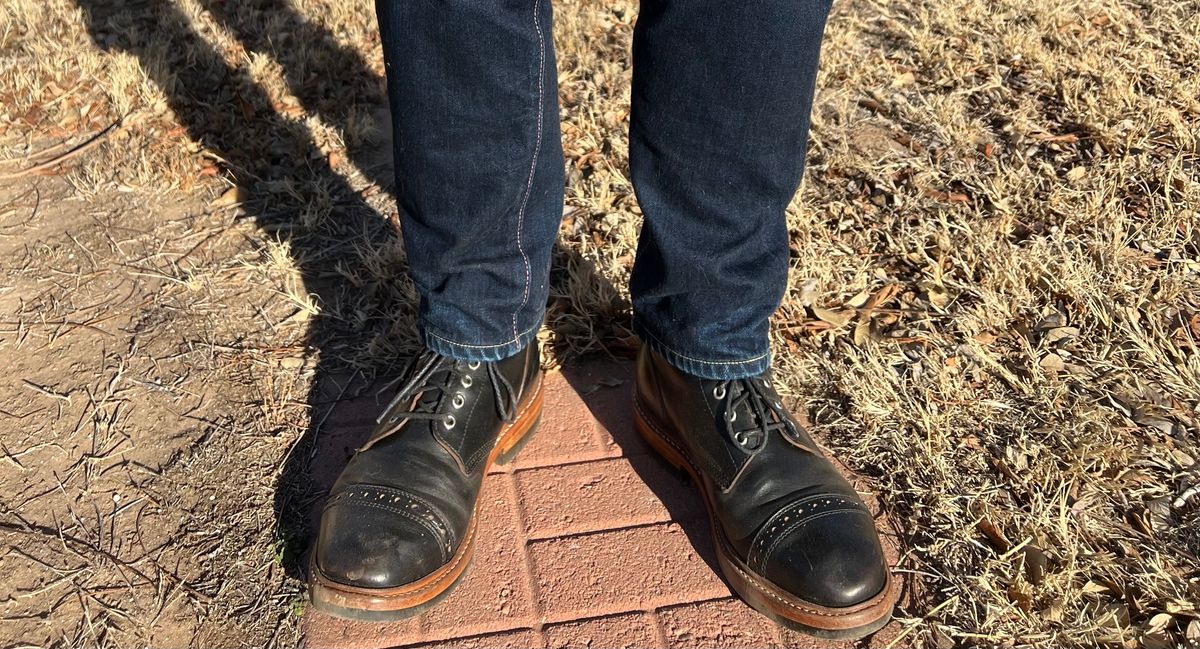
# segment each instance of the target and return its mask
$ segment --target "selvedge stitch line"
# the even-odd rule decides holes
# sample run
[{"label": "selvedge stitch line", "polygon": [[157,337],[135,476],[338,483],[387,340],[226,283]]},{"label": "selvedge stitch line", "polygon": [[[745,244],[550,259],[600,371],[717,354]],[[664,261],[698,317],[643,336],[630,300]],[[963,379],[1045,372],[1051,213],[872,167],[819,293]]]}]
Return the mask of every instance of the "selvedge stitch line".
[{"label": "selvedge stitch line", "polygon": [[518,214],[518,219],[516,237],[517,246],[523,260],[525,276],[525,284],[521,303],[514,312],[512,318],[512,329],[514,339],[518,338],[517,325],[517,318],[519,313],[528,302],[531,285],[531,271],[529,258],[523,247],[521,236],[525,212],[531,192],[542,140],[542,130],[544,93],[545,51],[545,39],[540,24],[538,13],[541,1],[536,0],[533,4],[533,17],[535,29],[538,35],[539,47],[538,85],[537,104],[537,121],[534,152],[532,158],[526,188]]}]

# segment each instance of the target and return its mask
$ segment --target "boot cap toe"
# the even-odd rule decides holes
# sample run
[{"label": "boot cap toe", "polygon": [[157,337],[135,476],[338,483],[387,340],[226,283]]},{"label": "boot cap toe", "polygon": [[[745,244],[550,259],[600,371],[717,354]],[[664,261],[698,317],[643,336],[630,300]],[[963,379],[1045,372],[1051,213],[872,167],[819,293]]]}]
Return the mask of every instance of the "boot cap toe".
[{"label": "boot cap toe", "polygon": [[327,579],[346,585],[367,588],[388,588],[404,586],[428,576],[444,564],[448,558],[444,545],[429,527],[413,519],[350,500],[344,500],[325,509],[315,554],[316,566]]},{"label": "boot cap toe", "polygon": [[837,608],[851,607],[867,601],[881,593],[887,584],[888,572],[874,524],[868,512],[858,509],[841,509],[798,518],[785,526],[776,525],[777,532],[761,552],[758,569],[761,575],[783,590],[803,600],[826,607]]}]

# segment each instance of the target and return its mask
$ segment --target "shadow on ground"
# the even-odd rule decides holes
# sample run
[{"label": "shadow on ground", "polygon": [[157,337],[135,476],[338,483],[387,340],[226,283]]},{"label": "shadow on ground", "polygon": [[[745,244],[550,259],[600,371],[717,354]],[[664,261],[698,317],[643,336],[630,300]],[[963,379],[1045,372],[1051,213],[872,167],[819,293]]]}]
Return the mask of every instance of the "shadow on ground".
[{"label": "shadow on ground", "polygon": [[[304,579],[304,559],[325,493],[370,428],[350,425],[354,435],[328,434],[337,422],[326,420],[334,403],[370,394],[372,386],[385,384],[415,344],[416,297],[398,249],[401,241],[393,222],[331,165],[304,123],[281,115],[267,90],[242,70],[231,66],[216,48],[196,31],[190,18],[169,0],[129,1],[77,0],[91,37],[99,48],[136,55],[144,72],[167,96],[169,105],[192,138],[221,155],[221,174],[244,190],[242,210],[263,232],[287,245],[306,292],[321,306],[302,342],[307,355],[318,359],[309,398],[311,425],[289,452],[274,492],[277,538],[284,546],[283,563],[289,576]],[[269,53],[281,65],[288,88],[306,111],[345,131],[356,116],[384,113],[383,81],[357,51],[339,44],[323,26],[303,18],[284,0],[237,2],[200,0],[209,16],[249,51]],[[568,291],[564,284],[583,273],[602,301],[617,293],[577,254],[558,246],[551,274],[551,312],[568,308],[571,301],[581,299],[577,280]],[[388,188],[394,185],[387,142],[348,143],[346,154],[366,179],[368,187]],[[390,341],[378,353],[363,350],[380,338]],[[350,276],[395,280],[390,282],[353,282]],[[386,279],[379,276],[381,260],[388,264]],[[279,33],[262,31],[264,23],[277,27]],[[253,13],[270,12],[269,22]],[[282,182],[290,191],[277,191]]]}]

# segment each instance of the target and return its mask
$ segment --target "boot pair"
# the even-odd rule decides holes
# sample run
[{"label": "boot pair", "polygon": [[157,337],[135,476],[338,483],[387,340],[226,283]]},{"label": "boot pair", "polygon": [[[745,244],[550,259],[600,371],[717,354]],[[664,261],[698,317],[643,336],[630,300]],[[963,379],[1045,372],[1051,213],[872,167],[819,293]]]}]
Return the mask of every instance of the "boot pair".
[{"label": "boot pair", "polygon": [[[871,515],[859,497],[780,402],[769,375],[731,380],[707,380],[683,373],[644,347],[638,360],[634,418],[637,430],[664,459],[689,474],[707,504],[718,561],[729,585],[754,608],[786,626],[825,638],[857,638],[879,630],[890,618],[897,594]],[[310,593],[315,607],[330,614],[358,620],[394,620],[422,612],[443,599],[462,576],[472,553],[482,479],[492,464],[509,462],[539,424],[542,406],[542,377],[536,344],[498,362],[461,362],[426,350],[406,370],[403,384],[380,416],[370,439],[357,451],[333,487],[324,509],[310,569]]]}]

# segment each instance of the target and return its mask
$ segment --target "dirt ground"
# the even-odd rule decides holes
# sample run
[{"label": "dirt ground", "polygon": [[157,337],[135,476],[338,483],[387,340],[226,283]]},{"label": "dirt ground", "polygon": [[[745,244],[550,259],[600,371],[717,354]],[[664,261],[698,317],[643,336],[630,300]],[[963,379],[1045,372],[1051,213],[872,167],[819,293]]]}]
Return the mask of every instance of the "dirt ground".
[{"label": "dirt ground", "polygon": [[[790,285],[772,332],[781,384],[827,446],[871,485],[902,538],[901,569],[921,588],[898,614],[899,646],[1200,646],[1200,74],[1200,1],[837,0],[826,34],[806,180],[788,215],[794,257]],[[411,350],[414,301],[391,199],[380,55],[371,3],[318,0],[7,0],[0,9],[0,573],[0,647],[285,646],[301,642],[302,560],[325,459],[313,453],[331,404],[364,393]],[[560,0],[555,7],[568,190],[545,331],[550,366],[593,352],[626,357],[635,349],[625,288],[641,218],[625,171],[633,0]]]}]

